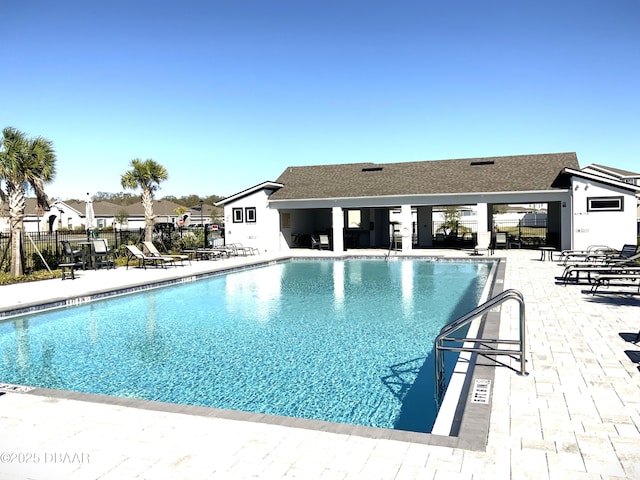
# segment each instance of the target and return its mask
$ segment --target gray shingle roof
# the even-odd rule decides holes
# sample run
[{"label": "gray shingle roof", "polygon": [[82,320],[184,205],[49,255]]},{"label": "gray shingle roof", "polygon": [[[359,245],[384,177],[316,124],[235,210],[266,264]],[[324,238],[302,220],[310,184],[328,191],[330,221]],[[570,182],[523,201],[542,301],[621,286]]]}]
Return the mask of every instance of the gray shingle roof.
[{"label": "gray shingle roof", "polygon": [[367,163],[289,167],[275,180],[285,186],[271,195],[270,200],[338,198],[401,195],[417,195],[519,191],[533,191],[550,190],[555,179],[565,167],[578,169],[579,165],[575,152],[560,153],[429,161],[377,164]]},{"label": "gray shingle roof", "polygon": [[616,168],[611,167],[598,164],[593,164],[593,166],[602,169],[606,171],[609,171],[623,177],[635,177],[640,176],[640,174],[636,172],[633,172]]}]

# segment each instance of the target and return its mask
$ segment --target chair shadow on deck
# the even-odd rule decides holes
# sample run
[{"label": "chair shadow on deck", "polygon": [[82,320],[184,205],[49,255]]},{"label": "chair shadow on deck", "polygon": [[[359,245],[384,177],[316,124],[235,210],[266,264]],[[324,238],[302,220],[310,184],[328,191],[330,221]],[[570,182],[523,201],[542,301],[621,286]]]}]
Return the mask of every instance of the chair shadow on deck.
[{"label": "chair shadow on deck", "polygon": [[[636,345],[640,349],[640,331],[638,332],[620,332],[619,335],[625,342],[630,343]],[[639,371],[640,371],[640,350],[625,350],[625,353],[632,363],[636,364]]]},{"label": "chair shadow on deck", "polygon": [[628,291],[608,291],[607,296],[601,295],[591,295],[589,290],[583,290],[582,293],[585,294],[584,300],[592,303],[609,304],[619,306],[640,306],[640,297],[637,293]]},{"label": "chair shadow on deck", "polygon": [[634,363],[637,367],[640,372],[640,351],[634,350],[625,350],[625,354],[628,356],[632,363]]}]

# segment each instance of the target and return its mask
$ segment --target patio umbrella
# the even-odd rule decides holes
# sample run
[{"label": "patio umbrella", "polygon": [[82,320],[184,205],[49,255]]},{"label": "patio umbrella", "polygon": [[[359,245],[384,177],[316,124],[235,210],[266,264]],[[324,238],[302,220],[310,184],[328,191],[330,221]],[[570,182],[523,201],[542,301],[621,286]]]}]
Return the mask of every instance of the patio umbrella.
[{"label": "patio umbrella", "polygon": [[86,230],[89,232],[95,228],[95,218],[92,200],[88,193],[87,194],[86,208],[85,215]]}]

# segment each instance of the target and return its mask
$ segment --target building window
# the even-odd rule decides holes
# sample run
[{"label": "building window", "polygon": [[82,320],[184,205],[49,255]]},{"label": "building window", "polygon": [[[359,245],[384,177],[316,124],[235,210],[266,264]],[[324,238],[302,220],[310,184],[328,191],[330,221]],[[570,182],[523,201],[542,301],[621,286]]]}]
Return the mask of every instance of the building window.
[{"label": "building window", "polygon": [[587,211],[624,211],[624,200],[622,196],[617,197],[591,197],[587,198]]},{"label": "building window", "polygon": [[243,221],[243,209],[241,208],[233,208],[233,223],[242,223]]},{"label": "building window", "polygon": [[361,228],[361,210],[347,210],[347,229],[357,229]]},{"label": "building window", "polygon": [[245,209],[245,221],[251,223],[256,222],[256,208],[254,207],[248,207],[246,208]]}]

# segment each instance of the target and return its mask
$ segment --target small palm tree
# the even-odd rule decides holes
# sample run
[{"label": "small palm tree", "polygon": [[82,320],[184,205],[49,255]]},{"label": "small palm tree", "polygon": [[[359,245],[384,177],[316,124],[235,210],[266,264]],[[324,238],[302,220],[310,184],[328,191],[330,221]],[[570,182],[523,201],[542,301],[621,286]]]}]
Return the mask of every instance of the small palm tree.
[{"label": "small palm tree", "polygon": [[27,191],[32,190],[35,195],[38,208],[48,209],[47,197],[44,191],[44,184],[54,180],[56,157],[51,140],[41,137],[27,138],[24,133],[12,127],[5,127],[0,140],[0,204],[8,202],[11,238],[11,259],[10,270],[12,275],[19,276],[24,273],[24,258],[23,245],[25,203]]},{"label": "small palm tree", "polygon": [[145,241],[151,241],[154,227],[153,198],[154,192],[159,188],[159,184],[168,178],[168,173],[166,168],[151,159],[142,160],[134,158],[131,162],[132,169],[123,174],[121,178],[121,183],[122,187],[132,189],[141,188],[142,192],[141,196],[145,214]]}]

